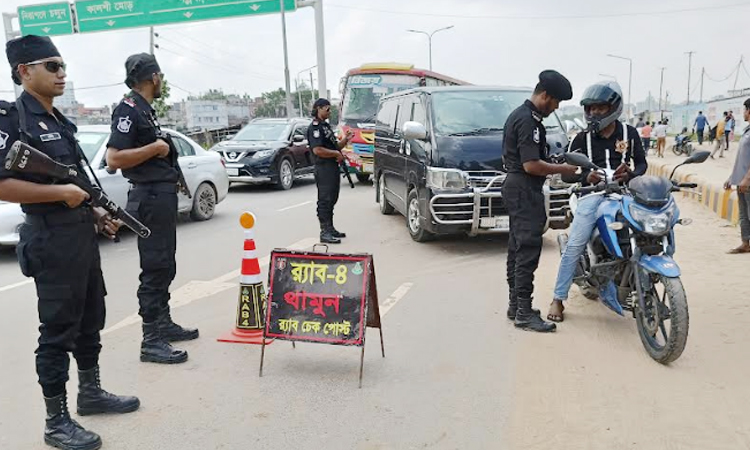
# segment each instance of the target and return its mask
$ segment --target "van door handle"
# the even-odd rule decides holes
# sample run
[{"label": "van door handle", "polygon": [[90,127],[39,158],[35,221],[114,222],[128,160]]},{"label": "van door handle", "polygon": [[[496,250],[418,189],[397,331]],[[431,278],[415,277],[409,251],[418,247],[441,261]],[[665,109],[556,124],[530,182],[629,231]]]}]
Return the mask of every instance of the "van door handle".
[{"label": "van door handle", "polygon": [[405,140],[402,139],[400,142],[399,147],[399,152],[400,154],[404,154]]},{"label": "van door handle", "polygon": [[197,164],[195,163],[190,163],[187,165],[188,169],[193,169],[197,167]]}]

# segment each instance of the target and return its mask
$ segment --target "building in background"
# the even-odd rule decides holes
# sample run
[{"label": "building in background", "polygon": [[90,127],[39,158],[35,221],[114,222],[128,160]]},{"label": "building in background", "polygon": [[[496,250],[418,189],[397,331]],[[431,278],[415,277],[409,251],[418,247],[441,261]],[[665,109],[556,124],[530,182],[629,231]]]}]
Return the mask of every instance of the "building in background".
[{"label": "building in background", "polygon": [[187,100],[185,103],[185,108],[186,126],[187,130],[208,130],[220,128],[225,128],[229,126],[228,108],[226,101],[202,100]]}]

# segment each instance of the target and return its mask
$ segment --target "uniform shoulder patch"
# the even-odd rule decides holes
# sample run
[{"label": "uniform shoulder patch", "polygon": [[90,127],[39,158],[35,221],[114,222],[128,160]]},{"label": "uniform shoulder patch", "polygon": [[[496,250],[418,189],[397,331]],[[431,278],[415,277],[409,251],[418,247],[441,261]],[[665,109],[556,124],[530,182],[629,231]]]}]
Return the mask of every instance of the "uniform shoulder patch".
[{"label": "uniform shoulder patch", "polygon": [[0,150],[4,150],[6,148],[8,139],[9,138],[9,134],[4,132],[0,129]]},{"label": "uniform shoulder patch", "polygon": [[540,131],[538,127],[535,127],[533,133],[533,141],[538,144],[540,143],[541,139],[540,135]]},{"label": "uniform shoulder patch", "polygon": [[122,103],[123,103],[133,108],[137,107],[136,106],[135,101],[131,98],[127,97],[123,99]]},{"label": "uniform shoulder patch", "polygon": [[316,138],[320,138],[320,130],[316,129],[314,130],[313,131],[313,137]]},{"label": "uniform shoulder patch", "polygon": [[129,117],[125,116],[123,117],[119,117],[118,119],[117,128],[121,133],[125,133],[125,134],[129,133],[132,125],[132,121]]},{"label": "uniform shoulder patch", "polygon": [[312,123],[313,126],[315,126],[319,125],[319,122],[317,120],[313,120]]}]

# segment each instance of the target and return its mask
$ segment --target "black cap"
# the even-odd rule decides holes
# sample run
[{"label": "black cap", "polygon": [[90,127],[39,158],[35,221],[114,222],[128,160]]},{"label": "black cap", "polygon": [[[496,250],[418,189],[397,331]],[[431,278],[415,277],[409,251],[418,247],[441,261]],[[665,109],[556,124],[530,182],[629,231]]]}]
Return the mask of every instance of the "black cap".
[{"label": "black cap", "polygon": [[314,102],[311,114],[314,118],[317,114],[318,109],[326,106],[330,106],[331,104],[329,100],[324,98],[319,98]]},{"label": "black cap", "polygon": [[558,100],[563,101],[570,100],[572,97],[572,88],[569,80],[558,72],[553,70],[545,70],[539,74],[539,85],[543,87],[547,94]]},{"label": "black cap", "polygon": [[147,53],[141,53],[139,54],[131,55],[126,61],[125,65],[126,73],[126,77],[125,84],[130,88],[131,88],[140,82],[151,78],[153,74],[161,72],[160,66],[156,60],[155,56]]},{"label": "black cap", "polygon": [[61,56],[58,50],[49,37],[33,35],[27,35],[7,42],[6,47],[6,55],[12,70],[13,81],[20,86],[20,79],[15,72],[19,64],[24,64],[43,59]]}]

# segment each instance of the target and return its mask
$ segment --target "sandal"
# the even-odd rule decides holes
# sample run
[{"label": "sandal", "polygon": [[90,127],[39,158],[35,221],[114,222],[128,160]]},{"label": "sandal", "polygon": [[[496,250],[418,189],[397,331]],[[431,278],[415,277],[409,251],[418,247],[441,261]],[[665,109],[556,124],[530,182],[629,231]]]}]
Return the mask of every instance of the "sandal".
[{"label": "sandal", "polygon": [[[557,323],[562,323],[564,320],[564,314],[563,314],[565,307],[563,303],[559,301],[560,305],[560,312],[561,313],[557,314],[548,313],[547,318],[549,321]],[[555,301],[554,300],[551,305],[555,305]]]}]

